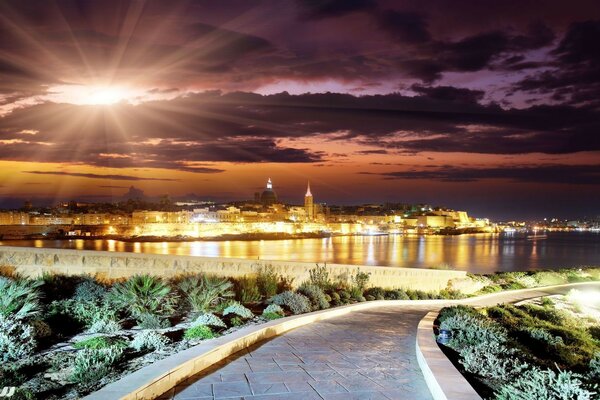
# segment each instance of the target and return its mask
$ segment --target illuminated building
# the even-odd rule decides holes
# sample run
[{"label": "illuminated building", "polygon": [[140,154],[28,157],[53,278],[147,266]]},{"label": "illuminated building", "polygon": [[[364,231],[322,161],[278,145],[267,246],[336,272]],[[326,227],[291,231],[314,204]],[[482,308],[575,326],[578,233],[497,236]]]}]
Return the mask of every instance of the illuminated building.
[{"label": "illuminated building", "polygon": [[263,206],[269,206],[277,203],[278,200],[277,195],[273,189],[273,187],[271,179],[269,178],[267,183],[266,188],[262,193],[260,197],[260,202],[261,202]]},{"label": "illuminated building", "polygon": [[305,195],[304,202],[306,213],[307,220],[312,221],[314,220],[315,216],[314,200],[310,188],[310,183],[308,183],[307,190],[307,191]]}]

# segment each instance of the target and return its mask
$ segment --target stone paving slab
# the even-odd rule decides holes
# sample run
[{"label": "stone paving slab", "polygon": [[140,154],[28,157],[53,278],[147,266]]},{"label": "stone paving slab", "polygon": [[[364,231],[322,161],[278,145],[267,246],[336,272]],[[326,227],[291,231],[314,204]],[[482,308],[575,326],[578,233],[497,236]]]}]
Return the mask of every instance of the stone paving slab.
[{"label": "stone paving slab", "polygon": [[426,307],[385,307],[384,308],[359,312],[304,326],[239,352],[182,384],[160,398],[160,400],[241,399],[255,400],[298,399],[332,399],[397,399],[428,400],[432,399],[416,359],[414,338],[419,320],[428,312]]}]

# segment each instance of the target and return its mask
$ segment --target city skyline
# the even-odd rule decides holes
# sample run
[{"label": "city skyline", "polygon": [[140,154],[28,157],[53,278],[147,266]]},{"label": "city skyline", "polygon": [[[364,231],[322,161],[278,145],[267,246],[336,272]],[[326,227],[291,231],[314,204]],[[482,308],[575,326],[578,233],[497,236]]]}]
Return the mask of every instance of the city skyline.
[{"label": "city skyline", "polygon": [[66,200],[113,201],[133,185],[151,196],[192,194],[217,201],[245,200],[271,177],[282,200],[301,199],[309,180],[317,203],[346,204],[397,202],[442,205],[495,219],[597,216],[600,199],[599,135],[600,54],[596,41],[600,33],[600,11],[594,1],[573,1],[566,11],[563,2],[521,2],[517,13],[513,4],[485,4],[469,1],[436,1],[423,5],[388,1],[352,0],[313,2],[163,2],[3,1],[0,8],[0,208],[16,208],[25,200],[41,203]]}]

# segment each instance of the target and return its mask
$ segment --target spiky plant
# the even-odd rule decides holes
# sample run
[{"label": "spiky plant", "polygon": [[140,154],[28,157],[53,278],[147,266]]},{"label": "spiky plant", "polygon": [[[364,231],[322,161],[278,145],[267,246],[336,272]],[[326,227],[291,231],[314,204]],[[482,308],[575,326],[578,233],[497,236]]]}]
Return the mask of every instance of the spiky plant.
[{"label": "spiky plant", "polygon": [[15,319],[20,320],[25,320],[35,316],[41,311],[41,305],[40,303],[41,293],[39,289],[43,282],[36,280],[12,280],[4,277],[0,277],[0,314],[6,317],[10,316]]},{"label": "spiky plant", "polygon": [[234,297],[234,293],[232,290],[232,283],[225,278],[203,275],[194,275],[184,278],[179,284],[179,288],[183,293],[186,300],[192,312],[196,313],[208,311],[211,306],[215,306],[225,299]]},{"label": "spiky plant", "polygon": [[173,311],[176,297],[172,292],[170,286],[160,278],[155,277],[148,275],[136,275],[124,282],[115,284],[109,293],[109,299],[116,307],[127,312],[139,322],[149,315],[156,316],[164,316]]}]

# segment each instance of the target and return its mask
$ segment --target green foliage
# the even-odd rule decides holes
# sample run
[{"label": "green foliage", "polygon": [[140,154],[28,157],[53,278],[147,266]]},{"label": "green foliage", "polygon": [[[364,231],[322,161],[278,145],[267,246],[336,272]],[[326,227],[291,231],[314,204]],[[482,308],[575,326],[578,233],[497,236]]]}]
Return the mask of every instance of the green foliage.
[{"label": "green foliage", "polygon": [[475,309],[468,306],[458,305],[456,306],[446,307],[441,310],[438,316],[438,319],[440,323],[444,321],[448,318],[453,317],[459,315],[469,315],[476,318],[482,318],[482,315]]},{"label": "green foliage", "polygon": [[93,333],[99,333],[112,334],[117,332],[121,330],[121,325],[116,321],[108,319],[98,319],[93,322],[88,328],[88,332]]},{"label": "green foliage", "polygon": [[542,328],[526,328],[525,331],[532,339],[537,340],[551,346],[563,345],[563,341],[562,337],[558,336],[551,335],[548,331]]},{"label": "green foliage", "polygon": [[227,328],[227,326],[220,318],[215,315],[211,313],[206,313],[199,315],[196,319],[192,324],[192,326],[197,326],[202,325],[211,327],[216,328]]},{"label": "green foliage", "polygon": [[14,280],[0,276],[0,315],[7,317],[11,316],[16,319],[23,320],[29,319],[37,315],[41,310],[40,300],[41,296],[40,287],[43,283],[42,281],[26,280],[22,279]]},{"label": "green foliage", "polygon": [[225,300],[234,296],[233,285],[228,279],[213,276],[203,275],[194,275],[184,278],[179,284],[179,289],[183,292],[186,303],[194,313],[204,312],[215,306]]},{"label": "green foliage", "polygon": [[279,305],[275,304],[269,304],[263,311],[263,315],[266,313],[270,313],[279,314],[280,316],[284,316],[285,314],[284,310]]},{"label": "green foliage", "polygon": [[170,322],[167,318],[151,313],[144,313],[137,316],[137,321],[140,328],[145,329],[162,329],[170,327]]},{"label": "green foliage", "polygon": [[0,315],[0,361],[7,362],[16,361],[29,356],[35,351],[36,345],[34,329],[27,323],[22,320],[14,318],[12,315],[6,316]]},{"label": "green foliage", "polygon": [[92,349],[97,349],[108,348],[113,346],[125,349],[128,345],[126,341],[122,339],[110,337],[102,336],[98,336],[87,339],[82,340],[74,343],[73,347],[77,349],[85,349],[83,348]]},{"label": "green foliage", "polygon": [[231,304],[223,311],[223,316],[226,316],[232,314],[237,316],[243,319],[250,319],[254,317],[254,315],[251,310],[250,310],[242,305],[242,304],[235,302]]},{"label": "green foliage", "polygon": [[210,339],[215,337],[215,335],[209,327],[204,325],[200,325],[189,328],[185,331],[184,336],[187,340],[196,339]]},{"label": "green foliage", "polygon": [[237,279],[235,283],[236,299],[240,302],[244,304],[256,303],[260,301],[262,297],[257,284],[257,279],[254,277],[249,277],[245,276]]},{"label": "green foliage", "polygon": [[244,325],[244,319],[240,318],[242,317],[234,316],[236,317],[231,318],[230,322],[232,327],[238,327]]},{"label": "green foliage", "polygon": [[322,288],[314,284],[308,283],[303,283],[297,290],[297,292],[307,297],[310,301],[312,310],[319,310],[326,309],[330,307],[330,305]]},{"label": "green foliage", "polygon": [[130,344],[130,348],[131,347],[138,351],[147,350],[161,350],[165,348],[171,341],[165,336],[155,331],[149,330],[145,330],[136,334]]},{"label": "green foliage", "polygon": [[505,382],[496,393],[496,400],[568,400],[572,399],[583,400],[590,400],[594,398],[595,393],[585,388],[583,382],[580,380],[581,376],[568,371],[558,371],[558,373],[550,369],[544,370],[537,368],[533,368],[522,373],[514,379]]},{"label": "green foliage", "polygon": [[277,313],[269,312],[263,312],[262,317],[268,320],[273,320],[278,319],[283,317],[283,316]]},{"label": "green foliage", "polygon": [[309,282],[313,285],[325,290],[329,289],[332,285],[329,277],[329,273],[327,269],[326,262],[322,267],[317,263],[315,268],[309,270]]},{"label": "green foliage", "polygon": [[502,381],[510,380],[514,378],[523,371],[528,368],[528,364],[520,362],[517,358],[513,357],[514,350],[496,341],[489,342],[480,342],[475,345],[463,347],[460,352],[461,362],[467,372],[482,376],[486,378]]},{"label": "green foliage", "polygon": [[[112,288],[109,293],[110,302],[116,306],[117,308],[126,312],[136,319],[141,326],[148,327],[164,326],[168,321],[162,318],[167,314],[172,313],[174,309],[175,297],[171,290],[170,286],[160,278],[147,275],[136,275],[124,282],[115,284]],[[158,325],[155,320],[159,320]]]},{"label": "green foliage", "polygon": [[356,273],[352,276],[351,281],[352,279],[352,284],[356,287],[362,292],[365,290],[369,282],[370,278],[370,273],[365,273],[360,271],[360,269],[357,269]]},{"label": "green foliage", "polygon": [[280,277],[276,272],[273,266],[269,265],[267,266],[261,266],[257,272],[256,283],[258,290],[262,297],[269,298],[276,294],[278,290],[280,283]]},{"label": "green foliage", "polygon": [[301,294],[290,291],[285,292],[281,293],[274,296],[270,299],[270,303],[275,304],[288,309],[294,314],[299,314],[306,313],[311,311],[311,305],[309,299],[305,296]]},{"label": "green foliage", "polygon": [[76,286],[74,295],[73,299],[78,302],[98,302],[102,301],[107,293],[106,288],[92,280],[85,280]]},{"label": "green foliage", "polygon": [[448,345],[458,351],[468,347],[477,346],[483,344],[487,345],[493,343],[502,344],[508,342],[508,336],[506,330],[500,325],[479,317],[471,315],[458,313],[458,314],[444,318],[440,325],[440,329],[448,329],[452,330],[453,336]]},{"label": "green foliage", "polygon": [[393,289],[391,290],[387,289],[389,290],[384,290],[384,299],[389,300],[408,300],[409,298],[405,290],[399,289]]},{"label": "green foliage", "polygon": [[590,380],[595,381],[600,381],[600,351],[595,353],[594,357],[590,360],[590,362],[588,366],[588,374],[590,378]]},{"label": "green foliage", "polygon": [[364,295],[367,299],[369,296],[373,298],[373,300],[384,300],[385,298],[386,292],[383,288],[379,287],[372,287],[365,290]]},{"label": "green foliage", "polygon": [[27,376],[23,373],[20,367],[14,364],[8,364],[0,365],[0,388],[8,386],[19,386],[27,380]]},{"label": "green foliage", "polygon": [[104,377],[112,371],[114,367],[121,358],[123,353],[123,349],[117,346],[98,349],[85,349],[78,351],[73,363],[73,370],[69,378],[70,382],[77,383],[91,384],[98,381]]}]

